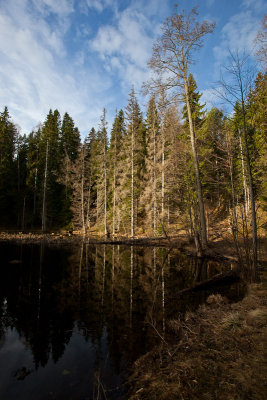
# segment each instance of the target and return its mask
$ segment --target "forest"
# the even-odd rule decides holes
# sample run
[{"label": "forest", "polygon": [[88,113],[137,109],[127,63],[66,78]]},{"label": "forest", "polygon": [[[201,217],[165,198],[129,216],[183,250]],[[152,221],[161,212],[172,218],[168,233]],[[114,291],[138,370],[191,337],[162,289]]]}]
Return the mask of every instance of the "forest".
[{"label": "forest", "polygon": [[[266,182],[264,178],[266,155],[266,51],[264,39],[266,35],[266,16],[257,37],[257,71],[251,60],[240,51],[229,54],[229,65],[222,67],[222,77],[218,85],[218,96],[228,104],[227,113],[215,107],[207,109],[191,70],[195,50],[201,46],[205,35],[213,32],[215,25],[204,21],[201,25],[197,21],[197,12],[194,8],[189,15],[174,13],[163,25],[163,33],[154,47],[149,66],[154,75],[152,81],[144,84],[148,100],[146,112],[142,111],[133,85],[124,109],[115,112],[113,125],[109,131],[104,108],[97,128],[89,127],[87,136],[83,141],[74,121],[67,111],[62,117],[57,109],[50,109],[44,122],[33,129],[29,135],[23,135],[12,119],[6,106],[0,114],[0,203],[1,229],[49,232],[59,230],[89,235],[140,237],[167,236],[181,232],[195,239],[196,245],[204,248],[212,235],[212,225],[221,223],[231,232],[237,251],[241,241],[245,243],[252,243],[249,257],[256,262],[258,237],[266,228],[264,213],[266,209]],[[181,40],[174,43],[178,34]]]}]

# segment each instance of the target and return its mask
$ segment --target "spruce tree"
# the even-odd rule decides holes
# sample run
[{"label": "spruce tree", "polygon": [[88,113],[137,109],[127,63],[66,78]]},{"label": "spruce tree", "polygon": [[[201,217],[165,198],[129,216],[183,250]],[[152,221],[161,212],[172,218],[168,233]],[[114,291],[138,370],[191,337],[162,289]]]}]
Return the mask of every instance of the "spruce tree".
[{"label": "spruce tree", "polygon": [[[202,94],[200,94],[197,90],[197,85],[195,80],[192,74],[190,73],[188,77],[188,92],[189,102],[191,109],[192,119],[194,130],[197,131],[201,126],[201,125],[205,112],[203,109],[205,106],[205,104],[201,104],[200,101]],[[182,110],[182,116],[186,122],[186,123],[189,128],[189,119],[187,110],[186,99],[184,100],[185,104]]]},{"label": "spruce tree", "polygon": [[90,229],[92,225],[96,222],[96,211],[97,189],[97,161],[96,163],[97,155],[97,143],[96,132],[94,128],[92,128],[89,133],[85,140],[86,152],[87,167],[88,181],[88,189],[87,198],[88,198],[86,210],[86,229]]},{"label": "spruce tree", "polygon": [[16,191],[16,167],[14,161],[18,132],[15,126],[11,121],[8,109],[6,106],[0,116],[0,206],[1,224],[6,225],[11,225],[17,223]]},{"label": "spruce tree", "polygon": [[128,103],[125,111],[127,124],[127,134],[125,138],[123,152],[124,150],[125,165],[126,169],[123,180],[124,192],[124,211],[125,225],[127,228],[127,218],[130,223],[130,231],[131,237],[135,237],[135,228],[137,224],[140,211],[139,208],[139,204],[142,186],[145,164],[146,138],[146,133],[140,108],[136,98],[134,88],[132,88],[129,97]]},{"label": "spruce tree", "polygon": [[97,131],[94,152],[94,156],[95,164],[94,164],[96,179],[96,223],[99,230],[104,232],[106,236],[108,232],[107,221],[107,183],[107,150],[108,148],[107,131],[106,110],[104,108],[101,118],[99,130]]},{"label": "spruce tree", "polygon": [[47,227],[58,226],[62,223],[61,216],[61,200],[62,186],[58,180],[60,173],[60,163],[61,159],[60,152],[60,129],[61,125],[60,116],[58,110],[53,111],[51,109],[41,130],[39,146],[39,179],[38,177],[39,185],[39,207],[42,217],[42,225],[44,231]]},{"label": "spruce tree", "polygon": [[71,162],[75,161],[78,155],[80,143],[80,136],[78,128],[76,127],[75,126],[73,119],[70,117],[68,113],[65,113],[63,118],[60,135],[60,150],[62,154],[67,155],[69,159]]},{"label": "spruce tree", "polygon": [[111,132],[110,144],[108,152],[109,179],[109,194],[110,212],[112,216],[112,234],[115,235],[115,232],[119,229],[120,219],[120,211],[121,189],[120,182],[121,184],[121,176],[124,168],[122,164],[122,145],[126,132],[124,120],[124,114],[122,109],[116,115],[114,121]]},{"label": "spruce tree", "polygon": [[79,131],[77,127],[75,127],[73,119],[69,115],[68,113],[65,113],[63,119],[60,134],[60,169],[59,174],[58,181],[62,186],[61,194],[61,198],[60,223],[67,226],[70,222],[72,216],[70,206],[71,208],[71,198],[72,194],[71,181],[71,172],[73,164],[78,157],[80,144],[80,136]]},{"label": "spruce tree", "polygon": [[146,215],[146,219],[155,236],[156,235],[158,226],[159,187],[160,171],[159,167],[160,155],[160,134],[159,136],[160,122],[159,117],[154,96],[152,96],[149,101],[146,122],[146,126],[147,130],[146,135],[146,145],[145,168],[145,173],[144,177],[145,185],[142,192],[142,202],[145,206]]},{"label": "spruce tree", "polygon": [[31,227],[37,225],[40,221],[40,217],[37,212],[37,200],[39,183],[38,178],[40,177],[39,170],[40,165],[39,164],[39,144],[41,132],[41,126],[31,132],[28,137],[28,143],[27,166],[27,182],[26,180],[28,195],[28,205],[31,211],[29,214],[29,220]]}]

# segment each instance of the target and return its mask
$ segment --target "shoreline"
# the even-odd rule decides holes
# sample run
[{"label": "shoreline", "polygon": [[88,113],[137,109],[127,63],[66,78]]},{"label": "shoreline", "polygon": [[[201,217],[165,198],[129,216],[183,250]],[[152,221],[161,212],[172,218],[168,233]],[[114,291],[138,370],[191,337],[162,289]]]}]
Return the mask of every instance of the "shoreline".
[{"label": "shoreline", "polygon": [[[177,249],[189,256],[198,257],[197,251],[193,241],[183,234],[166,237],[140,237],[132,238],[123,236],[119,236],[113,239],[108,239],[102,236],[95,237],[97,236],[90,237],[77,234],[55,233],[37,233],[31,232],[27,233],[17,232],[0,231],[0,242],[11,242],[29,244],[44,242],[48,244],[63,245],[74,245],[82,242],[89,245],[118,245],[141,246],[147,246],[171,248]],[[229,239],[222,239],[218,241],[209,241],[208,247],[203,254],[202,258],[209,258],[224,262],[238,262],[233,245]]]},{"label": "shoreline", "polygon": [[[210,234],[211,239],[208,241],[208,245],[201,256],[198,253],[194,241],[185,234],[179,234],[159,237],[139,236],[132,238],[125,236],[117,236],[113,239],[102,236],[85,236],[75,233],[75,234],[56,232],[49,233],[29,232],[27,233],[11,231],[0,231],[0,242],[10,242],[30,244],[44,242],[48,244],[63,245],[76,245],[82,242],[89,245],[115,245],[138,246],[144,246],[161,247],[177,249],[188,256],[211,259],[223,262],[238,263],[238,259],[233,241],[230,235],[221,235],[220,237]],[[259,256],[258,258],[259,264],[267,267],[267,237],[263,237],[258,240]]]}]

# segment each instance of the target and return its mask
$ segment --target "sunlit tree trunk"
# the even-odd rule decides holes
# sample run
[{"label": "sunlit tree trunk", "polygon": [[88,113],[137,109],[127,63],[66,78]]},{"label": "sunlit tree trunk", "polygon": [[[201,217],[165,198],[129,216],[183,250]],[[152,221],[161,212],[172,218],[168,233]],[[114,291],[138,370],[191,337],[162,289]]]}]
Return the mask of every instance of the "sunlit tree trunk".
[{"label": "sunlit tree trunk", "polygon": [[243,150],[242,139],[239,131],[240,150],[241,158],[242,175],[243,181],[244,198],[245,206],[245,213],[246,217],[248,216],[249,204],[249,198],[247,186],[245,174],[244,158],[243,154]]},{"label": "sunlit tree trunk", "polygon": [[115,149],[114,162],[113,181],[113,223],[112,232],[113,236],[115,236],[116,224],[116,186],[116,182],[117,164],[117,135],[115,135]]},{"label": "sunlit tree trunk", "polygon": [[164,225],[165,209],[164,199],[165,193],[165,133],[164,128],[163,126],[161,131],[162,143],[162,158],[161,162],[162,166],[161,193],[161,214],[162,222]]},{"label": "sunlit tree trunk", "polygon": [[84,167],[85,155],[84,153],[85,151],[83,147],[82,152],[82,161],[81,180],[81,201],[80,205],[81,213],[81,218],[82,232],[84,236],[85,234],[85,226],[84,209],[84,186],[85,174]]},{"label": "sunlit tree trunk", "polygon": [[193,123],[191,108],[189,98],[189,92],[187,78],[184,72],[184,82],[186,101],[188,117],[191,143],[193,159],[195,174],[196,186],[196,190],[198,198],[199,209],[200,215],[201,233],[202,245],[205,246],[207,245],[207,238],[206,219],[204,205],[203,195],[201,182],[200,175],[198,158],[196,149],[195,134]]},{"label": "sunlit tree trunk", "polygon": [[46,152],[45,167],[44,178],[43,193],[43,197],[42,216],[42,231],[43,233],[46,229],[46,202],[47,184],[47,178],[48,170],[47,172],[48,166],[48,161],[49,143],[47,139],[46,144]]},{"label": "sunlit tree trunk", "polygon": [[134,135],[133,118],[132,118],[131,137],[131,236],[133,239],[134,235]]}]

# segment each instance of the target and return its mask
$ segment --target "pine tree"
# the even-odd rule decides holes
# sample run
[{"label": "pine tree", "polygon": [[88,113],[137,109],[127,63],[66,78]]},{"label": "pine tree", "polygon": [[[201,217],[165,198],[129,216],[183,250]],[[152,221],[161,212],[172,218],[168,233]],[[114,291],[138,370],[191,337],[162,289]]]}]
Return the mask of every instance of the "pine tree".
[{"label": "pine tree", "polygon": [[124,199],[124,204],[126,213],[125,216],[127,219],[127,208],[129,212],[131,238],[135,236],[135,227],[137,223],[139,208],[139,203],[142,185],[145,162],[145,153],[146,149],[145,146],[146,142],[145,135],[145,128],[139,106],[135,94],[133,87],[129,96],[128,104],[126,108],[127,132],[124,142],[124,147],[125,167],[131,169],[129,174],[125,171],[123,187],[125,192]]},{"label": "pine tree", "polygon": [[[188,91],[189,103],[191,108],[192,120],[195,133],[201,126],[201,125],[205,112],[203,109],[205,106],[205,104],[200,104],[200,100],[202,95],[197,90],[197,85],[195,80],[192,74],[190,73],[188,77]],[[185,103],[185,104],[182,110],[182,116],[186,122],[186,123],[189,128],[189,119],[187,110],[186,99],[184,99]]]},{"label": "pine tree", "polygon": [[87,198],[88,198],[86,210],[86,229],[90,229],[92,225],[96,222],[96,212],[97,190],[97,143],[96,132],[94,128],[92,128],[89,133],[87,138],[85,139],[86,153],[87,166],[88,182],[88,189]]},{"label": "pine tree", "polygon": [[14,124],[11,121],[7,106],[0,115],[0,208],[1,224],[6,225],[16,224],[17,210],[15,193],[16,195],[16,169],[14,161],[16,146],[16,141],[18,136],[18,132]]},{"label": "pine tree", "polygon": [[60,134],[60,169],[58,181],[62,185],[61,197],[61,201],[60,220],[61,225],[68,225],[71,220],[71,198],[72,194],[71,181],[71,172],[73,164],[76,160],[78,156],[79,152],[80,144],[80,136],[79,131],[77,127],[75,127],[73,119],[69,115],[68,113],[65,113],[63,119]]},{"label": "pine tree", "polygon": [[31,211],[29,217],[29,221],[32,227],[33,226],[38,223],[37,206],[38,184],[39,184],[38,180],[38,176],[39,160],[39,144],[41,132],[41,125],[35,130],[34,130],[29,134],[28,139],[28,143],[27,166],[27,180],[26,182],[28,194],[28,204]]},{"label": "pine tree", "polygon": [[108,235],[107,216],[107,152],[108,147],[107,134],[106,110],[104,108],[101,118],[100,127],[96,134],[96,137],[94,153],[95,164],[96,184],[96,223],[100,231],[103,230],[105,235]]},{"label": "pine tree", "polygon": [[72,217],[72,221],[75,229],[81,231],[83,235],[86,233],[86,213],[88,201],[88,177],[87,173],[88,169],[88,159],[87,154],[86,143],[80,146],[78,156],[72,165],[71,177],[72,199],[71,205]]},{"label": "pine tree", "polygon": [[61,125],[60,116],[58,110],[53,111],[51,109],[41,130],[39,146],[39,176],[38,180],[39,184],[39,207],[41,208],[42,222],[43,229],[49,225],[50,227],[60,225],[61,223],[61,201],[62,185],[57,181],[60,173],[60,163],[61,159],[60,152],[60,129]]},{"label": "pine tree", "polygon": [[223,153],[221,147],[223,132],[223,115],[222,111],[216,108],[212,108],[207,114],[204,121],[203,121],[201,129],[198,134],[200,167],[202,175],[202,179],[205,198],[210,201],[211,205],[216,204],[219,209],[221,206],[221,198],[224,182],[223,170],[222,166],[223,162]]},{"label": "pine tree", "polygon": [[248,121],[250,126],[249,139],[249,145],[253,154],[252,160],[253,166],[254,184],[258,194],[263,202],[267,200],[267,181],[265,178],[264,174],[266,162],[267,144],[266,124],[267,122],[267,101],[266,97],[267,87],[267,74],[259,73],[256,78],[255,82],[255,86],[248,99]]},{"label": "pine tree", "polygon": [[110,198],[112,221],[112,233],[114,237],[116,231],[119,229],[120,219],[120,193],[121,189],[120,184],[120,178],[122,173],[123,167],[121,162],[122,150],[122,143],[126,134],[124,119],[124,114],[122,110],[121,110],[116,114],[111,132],[110,144],[108,154],[109,176]]},{"label": "pine tree", "polygon": [[158,211],[159,195],[160,171],[159,167],[160,153],[160,143],[159,141],[160,137],[159,132],[160,126],[160,122],[154,96],[149,100],[146,122],[147,131],[146,134],[146,146],[145,169],[145,174],[144,178],[145,184],[142,194],[142,201],[145,206],[146,216],[146,220],[153,231],[154,235],[156,235],[158,226]]},{"label": "pine tree", "polygon": [[68,113],[65,113],[63,118],[60,135],[60,152],[65,155],[67,155],[69,159],[71,162],[75,161],[78,155],[80,143],[80,136],[79,131],[77,127],[75,127],[73,119],[70,117]]},{"label": "pine tree", "polygon": [[16,149],[15,166],[17,173],[16,172],[17,190],[16,198],[17,202],[16,206],[17,208],[17,226],[24,230],[25,226],[26,209],[28,198],[27,187],[26,182],[27,184],[27,171],[28,173],[27,165],[28,159],[27,161],[28,151],[28,140],[26,135],[19,135],[17,138]]}]

